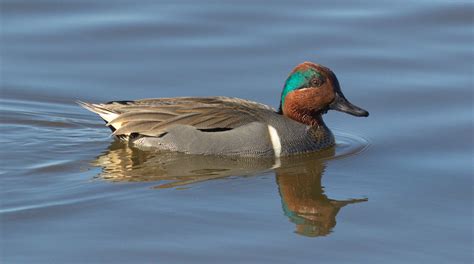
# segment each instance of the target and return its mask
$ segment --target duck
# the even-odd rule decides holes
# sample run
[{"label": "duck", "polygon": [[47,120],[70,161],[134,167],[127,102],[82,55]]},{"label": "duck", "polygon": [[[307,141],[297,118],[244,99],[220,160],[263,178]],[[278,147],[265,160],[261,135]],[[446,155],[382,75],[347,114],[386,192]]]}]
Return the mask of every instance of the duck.
[{"label": "duck", "polygon": [[334,135],[321,118],[331,109],[359,117],[367,117],[369,112],[349,102],[342,92],[336,75],[327,67],[311,62],[303,62],[293,69],[286,80],[282,90],[279,108],[275,109],[267,105],[249,100],[225,96],[205,97],[190,97],[156,98],[125,101],[113,101],[105,103],[90,103],[78,101],[79,105],[97,114],[104,120],[114,136],[135,148],[180,152],[190,154],[253,157],[278,157],[319,151],[333,147],[335,143]]}]

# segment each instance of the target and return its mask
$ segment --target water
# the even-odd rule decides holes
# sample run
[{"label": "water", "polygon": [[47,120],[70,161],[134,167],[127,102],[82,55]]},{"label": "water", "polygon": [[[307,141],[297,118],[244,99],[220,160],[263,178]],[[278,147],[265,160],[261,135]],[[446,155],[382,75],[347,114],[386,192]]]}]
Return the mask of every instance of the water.
[{"label": "water", "polygon": [[[473,65],[473,4],[469,1],[365,1],[361,2],[305,1],[218,1],[76,1],[72,2],[7,0],[1,2],[1,157],[0,262],[5,263],[210,263],[291,263],[472,263],[473,259]],[[131,149],[115,141],[97,117],[73,104],[76,99],[95,102],[153,97],[226,95],[250,99],[277,107],[283,81],[292,67],[305,60],[315,61],[335,70],[347,98],[372,113],[369,118],[356,118],[340,113],[329,113],[325,117],[328,126],[336,132],[338,146],[329,152],[282,160],[279,168],[273,160],[217,159],[169,154],[158,155]]]}]

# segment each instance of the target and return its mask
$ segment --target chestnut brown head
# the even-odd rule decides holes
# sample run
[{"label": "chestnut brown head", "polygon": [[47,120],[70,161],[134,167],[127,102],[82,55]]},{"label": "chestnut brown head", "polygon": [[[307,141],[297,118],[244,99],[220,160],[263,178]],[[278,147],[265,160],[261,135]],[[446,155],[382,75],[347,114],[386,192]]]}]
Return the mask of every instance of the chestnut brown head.
[{"label": "chestnut brown head", "polygon": [[304,62],[293,69],[286,81],[281,97],[280,108],[280,113],[290,117],[294,116],[295,114],[299,115],[315,117],[325,113],[330,109],[340,111],[356,116],[363,116],[365,117],[369,115],[367,111],[352,104],[346,99],[341,90],[337,79],[335,75],[329,68],[310,62]]}]

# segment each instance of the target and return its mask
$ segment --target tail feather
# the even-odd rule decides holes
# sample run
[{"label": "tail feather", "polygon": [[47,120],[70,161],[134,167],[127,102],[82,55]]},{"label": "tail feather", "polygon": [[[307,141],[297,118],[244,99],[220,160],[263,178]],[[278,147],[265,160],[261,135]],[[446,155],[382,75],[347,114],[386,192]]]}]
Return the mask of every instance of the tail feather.
[{"label": "tail feather", "polygon": [[80,101],[77,101],[78,104],[84,108],[88,110],[97,114],[108,123],[117,117],[118,117],[119,114],[115,112],[108,109],[105,105],[101,104],[96,104],[88,103]]}]

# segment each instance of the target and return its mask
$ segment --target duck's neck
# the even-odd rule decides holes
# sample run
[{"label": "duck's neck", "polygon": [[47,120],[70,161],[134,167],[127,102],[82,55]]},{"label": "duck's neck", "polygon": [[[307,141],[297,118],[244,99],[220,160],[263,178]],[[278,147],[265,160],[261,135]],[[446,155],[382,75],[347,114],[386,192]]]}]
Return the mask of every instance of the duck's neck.
[{"label": "duck's neck", "polygon": [[314,127],[324,126],[325,125],[320,112],[316,112],[311,109],[309,109],[298,107],[298,105],[294,105],[286,103],[283,107],[280,105],[279,113],[289,118],[301,123]]}]

